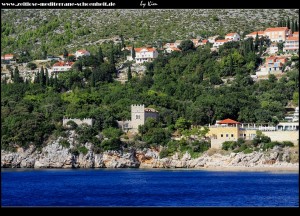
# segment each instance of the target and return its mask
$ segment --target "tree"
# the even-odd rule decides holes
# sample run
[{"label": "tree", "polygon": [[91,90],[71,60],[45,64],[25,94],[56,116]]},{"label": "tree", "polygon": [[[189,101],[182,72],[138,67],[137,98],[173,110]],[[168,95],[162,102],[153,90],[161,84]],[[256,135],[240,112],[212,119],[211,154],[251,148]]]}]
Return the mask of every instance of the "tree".
[{"label": "tree", "polygon": [[294,20],[292,20],[291,25],[291,30],[293,34],[295,31],[295,25]]},{"label": "tree", "polygon": [[182,117],[178,118],[175,124],[175,128],[178,129],[178,130],[180,133],[187,129],[189,129],[191,126],[191,122]]},{"label": "tree", "polygon": [[258,51],[258,47],[259,43],[258,33],[257,32],[255,39],[255,43],[254,47],[255,51]]},{"label": "tree", "polygon": [[48,70],[46,67],[45,72],[45,80],[46,78],[45,82],[46,86],[49,86],[50,82]]},{"label": "tree", "polygon": [[291,26],[290,25],[290,18],[288,17],[287,19],[286,26],[289,30]]},{"label": "tree", "polygon": [[101,47],[99,47],[97,55],[97,58],[100,64],[104,62],[104,58],[103,53]]},{"label": "tree", "polygon": [[40,70],[39,76],[39,80],[41,85],[45,85],[46,81],[45,74],[44,75],[44,70],[43,65]]},{"label": "tree", "polygon": [[20,76],[19,70],[17,65],[14,71],[14,74],[13,79],[14,83],[21,83],[22,82],[22,78]]},{"label": "tree", "polygon": [[95,87],[95,76],[93,72],[92,72],[90,80],[91,86],[91,87]]},{"label": "tree", "polygon": [[134,46],[133,44],[131,51],[132,59],[134,60],[136,56],[135,49],[134,50]]},{"label": "tree", "polygon": [[67,62],[68,61],[73,62],[77,59],[76,58],[74,55],[70,55],[65,58]]},{"label": "tree", "polygon": [[69,57],[68,56],[68,52],[65,48],[63,54],[64,59],[65,58]]},{"label": "tree", "polygon": [[181,42],[179,46],[179,50],[180,49],[184,52],[188,51],[189,50],[194,50],[195,48],[193,42],[190,40],[185,40]]},{"label": "tree", "polygon": [[129,66],[128,69],[128,74],[127,72],[128,80],[128,81],[132,79],[131,66]]},{"label": "tree", "polygon": [[112,46],[110,51],[110,55],[109,60],[110,64],[112,64],[112,66],[115,62],[114,53],[113,46]]},{"label": "tree", "polygon": [[37,65],[34,63],[30,62],[25,66],[31,70],[33,70],[37,68]]}]

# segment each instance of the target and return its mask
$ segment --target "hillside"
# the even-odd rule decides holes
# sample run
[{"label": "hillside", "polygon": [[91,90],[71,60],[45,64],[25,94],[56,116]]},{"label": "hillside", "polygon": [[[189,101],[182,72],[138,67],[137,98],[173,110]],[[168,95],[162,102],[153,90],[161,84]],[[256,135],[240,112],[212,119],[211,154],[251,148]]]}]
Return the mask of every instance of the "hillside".
[{"label": "hillside", "polygon": [[126,10],[122,9],[110,10],[99,9],[79,10],[62,10],[49,9],[45,10],[31,9],[18,9],[14,10],[1,10],[1,54],[26,50],[37,56],[42,49],[54,54],[61,53],[64,47],[71,51],[81,48],[93,50],[93,46],[102,42],[102,39],[110,39],[115,36],[123,35],[127,44],[131,43],[129,39],[134,40],[136,45],[151,44],[155,45],[155,41],[173,41],[177,39],[185,39],[200,36],[204,37],[215,34],[223,35],[231,31],[236,31],[240,33],[247,33],[253,30],[263,29],[268,26],[277,26],[277,22],[281,19],[299,19],[298,9],[189,9],[173,10],[169,9],[149,10]]}]

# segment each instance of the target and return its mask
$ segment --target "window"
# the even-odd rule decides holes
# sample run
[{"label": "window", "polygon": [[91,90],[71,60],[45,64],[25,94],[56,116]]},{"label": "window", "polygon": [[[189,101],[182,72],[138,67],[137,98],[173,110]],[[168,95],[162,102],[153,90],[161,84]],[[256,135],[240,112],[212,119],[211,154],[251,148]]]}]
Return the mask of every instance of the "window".
[{"label": "window", "polygon": [[226,134],[226,137],[228,137],[228,134]]},{"label": "window", "polygon": [[233,133],[232,135],[231,133],[231,137],[234,137]]},{"label": "window", "polygon": [[244,134],[244,137],[246,137],[246,134]]},{"label": "window", "polygon": [[221,137],[223,137],[223,134],[221,134]]},{"label": "window", "polygon": [[140,119],[140,115],[136,115],[136,119]]}]

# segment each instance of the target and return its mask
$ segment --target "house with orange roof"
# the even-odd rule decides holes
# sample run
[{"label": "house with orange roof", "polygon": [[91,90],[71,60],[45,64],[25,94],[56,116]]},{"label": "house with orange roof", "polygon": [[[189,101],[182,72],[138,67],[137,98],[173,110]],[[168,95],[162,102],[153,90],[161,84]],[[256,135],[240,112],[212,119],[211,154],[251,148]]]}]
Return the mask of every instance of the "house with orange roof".
[{"label": "house with orange roof", "polygon": [[[299,37],[295,36],[290,36],[292,37],[287,37],[287,38],[284,45],[283,50],[285,52],[299,52]],[[295,34],[296,33],[292,34],[295,35]]]},{"label": "house with orange roof", "polygon": [[199,44],[200,39],[190,39],[193,43],[195,47],[197,47],[201,44]]},{"label": "house with orange roof", "polygon": [[256,130],[261,131],[265,135],[270,137],[272,141],[278,141],[280,142],[288,140],[292,142],[296,145],[298,145],[299,133],[299,126],[296,126],[297,123],[294,124],[290,123],[289,126],[281,126],[285,124],[280,123],[276,126],[268,123],[243,123],[227,118],[227,119],[216,121],[216,125],[209,125],[209,131],[207,135],[211,141],[211,148],[221,149],[224,142],[229,141],[236,141],[240,138],[246,140],[251,140],[256,137]]},{"label": "house with orange roof", "polygon": [[213,48],[218,48],[225,43],[229,42],[231,40],[227,39],[223,39],[221,40],[216,40],[213,45]]},{"label": "house with orange roof", "polygon": [[163,46],[164,49],[171,48],[177,48],[177,45],[174,43],[165,43]]},{"label": "house with orange roof", "polygon": [[[142,47],[138,48],[134,48],[135,52],[135,59],[136,63],[141,64],[145,62],[150,62],[154,60],[154,59],[158,57],[158,53],[156,49],[152,47]],[[127,60],[132,61],[132,52],[130,56],[127,56]]]},{"label": "house with orange roof", "polygon": [[239,41],[240,39],[240,35],[237,33],[227,33],[229,34],[225,35],[225,39],[226,39],[230,41]]},{"label": "house with orange roof", "polygon": [[3,54],[5,55],[1,56],[1,60],[11,60],[15,57],[14,56],[13,54]]},{"label": "house with orange roof", "polygon": [[75,62],[68,62],[60,61],[58,62],[54,64],[53,64],[52,68],[52,72],[63,72],[71,70],[72,66]]},{"label": "house with orange roof", "polygon": [[265,36],[265,32],[263,31],[254,31],[256,32],[252,32],[246,35],[244,39],[252,38],[255,39],[256,37],[257,34],[259,39],[264,36]]},{"label": "house with orange roof", "polygon": [[208,41],[211,43],[215,43],[216,39],[220,36],[219,35],[215,35],[215,36],[208,37]]},{"label": "house with orange roof", "polygon": [[178,48],[183,40],[176,40],[174,43],[175,47],[177,47]]},{"label": "house with orange roof", "polygon": [[273,28],[268,28],[264,31],[265,35],[266,36],[273,42],[284,42],[288,36],[291,36],[291,30],[290,30],[286,27],[277,27]]},{"label": "house with orange roof", "polygon": [[276,76],[281,76],[283,72],[283,70],[282,72],[283,66],[288,60],[286,57],[282,56],[271,56],[266,58],[265,64],[261,67],[260,71],[257,71],[256,74],[257,77],[268,77],[269,74],[273,74]]},{"label": "house with orange roof", "polygon": [[75,56],[77,60],[79,57],[86,56],[90,56],[90,52],[87,51],[87,50],[81,49],[83,50],[78,50],[75,52]]},{"label": "house with orange roof", "polygon": [[199,43],[200,46],[206,45],[209,41],[205,39],[204,39],[200,42]]}]

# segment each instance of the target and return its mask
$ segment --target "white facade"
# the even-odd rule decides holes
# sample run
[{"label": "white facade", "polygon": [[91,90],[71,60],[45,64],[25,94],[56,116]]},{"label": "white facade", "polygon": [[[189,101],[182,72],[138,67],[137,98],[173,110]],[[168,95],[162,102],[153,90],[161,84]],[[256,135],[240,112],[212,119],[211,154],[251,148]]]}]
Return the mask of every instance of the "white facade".
[{"label": "white facade", "polygon": [[145,62],[150,62],[154,60],[154,59],[158,57],[158,53],[156,49],[154,48],[135,48],[135,57],[136,63],[137,63],[141,64]]},{"label": "white facade", "polygon": [[271,44],[269,53],[272,54],[274,54],[278,52],[278,46],[275,44]]},{"label": "white facade", "polygon": [[214,35],[216,36],[212,36],[208,38],[209,43],[215,43],[217,37],[219,37],[219,35]]},{"label": "white facade", "polygon": [[230,40],[224,39],[226,40],[218,40],[214,42],[213,47],[215,48],[219,48],[219,46],[220,46],[229,41]]},{"label": "white facade", "polygon": [[52,68],[52,72],[62,72],[71,70],[72,66],[75,63],[73,62],[58,62],[54,64]]},{"label": "white facade", "polygon": [[230,33],[226,35],[225,38],[226,39],[232,41],[239,41],[240,39],[240,35],[237,33]]},{"label": "white facade", "polygon": [[278,27],[274,28],[268,28],[264,31],[266,36],[273,42],[284,42],[289,35],[290,37],[291,31],[286,27]]},{"label": "white facade", "polygon": [[285,52],[295,52],[299,51],[299,37],[288,37],[286,41],[285,42],[283,50]]},{"label": "white facade", "polygon": [[75,52],[75,56],[77,60],[79,57],[86,56],[90,56],[90,52],[89,52],[85,50],[79,50]]}]

